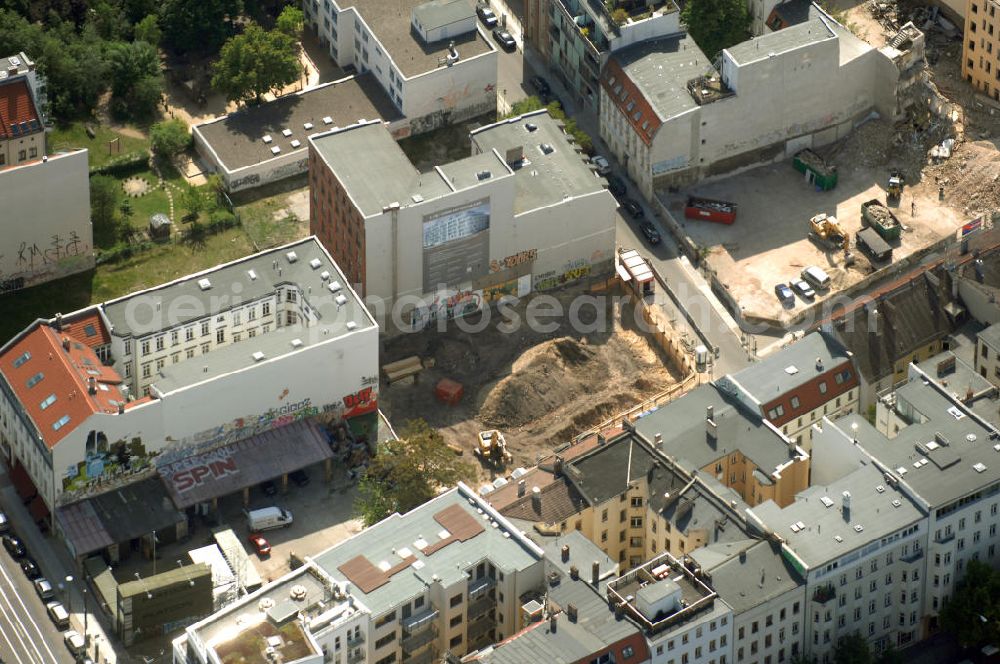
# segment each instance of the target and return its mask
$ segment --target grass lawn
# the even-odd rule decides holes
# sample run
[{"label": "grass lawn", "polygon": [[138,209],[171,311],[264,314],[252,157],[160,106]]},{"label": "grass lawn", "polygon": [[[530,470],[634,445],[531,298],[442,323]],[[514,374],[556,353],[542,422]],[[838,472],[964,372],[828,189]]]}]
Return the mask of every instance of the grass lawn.
[{"label": "grass lawn", "polygon": [[120,153],[109,154],[109,141],[115,138],[120,138],[121,146],[120,154],[148,149],[150,141],[122,134],[104,126],[94,125],[96,137],[92,139],[86,134],[84,122],[76,122],[69,125],[58,126],[48,135],[48,144],[50,151],[54,152],[62,149],[87,148],[90,167],[101,165]]},{"label": "grass lawn", "polygon": [[288,193],[283,193],[275,196],[264,198],[238,208],[241,222],[247,233],[261,250],[284,244],[309,236],[309,218],[299,218],[291,208]]},{"label": "grass lawn", "polygon": [[[137,229],[145,229],[148,225],[150,217],[154,214],[161,212],[169,215],[169,202],[166,192],[161,188],[157,188],[142,196],[128,199],[131,205],[132,213],[130,225]],[[186,179],[169,163],[159,167],[166,183],[176,185],[173,190],[175,210],[175,224],[181,224],[181,218],[185,213],[181,204],[181,197],[178,188],[183,188]],[[131,176],[145,179],[152,188],[157,186],[157,175],[151,170],[147,169]]]},{"label": "grass lawn", "polygon": [[0,297],[0,308],[5,314],[0,320],[0,343],[5,342],[38,317],[50,317],[57,313],[67,313],[94,303],[121,296],[133,291],[151,287],[212,266],[249,255],[253,250],[242,228],[234,228],[208,237],[200,245],[172,243],[157,246],[126,261],[98,266],[95,270]]}]

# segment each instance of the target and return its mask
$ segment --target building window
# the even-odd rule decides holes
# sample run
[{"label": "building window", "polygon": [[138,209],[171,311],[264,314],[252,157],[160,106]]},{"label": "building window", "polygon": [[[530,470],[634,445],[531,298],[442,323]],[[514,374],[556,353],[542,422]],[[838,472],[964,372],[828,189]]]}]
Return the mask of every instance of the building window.
[{"label": "building window", "polygon": [[195,355],[195,348],[192,347],[187,349],[185,354],[187,359],[192,359]]},{"label": "building window", "polygon": [[208,354],[210,351],[210,344],[208,343],[203,343],[201,346],[201,353],[204,354]]},{"label": "building window", "polygon": [[132,345],[131,339],[126,339],[124,343],[124,355],[129,356],[127,355],[131,355],[131,351]]},{"label": "building window", "polygon": [[193,326],[185,329],[185,341],[189,341],[193,340],[194,336],[194,328]]},{"label": "building window", "polygon": [[822,395],[827,393],[827,385],[825,381],[821,381],[819,384],[819,391]]},{"label": "building window", "polygon": [[175,346],[179,344],[179,330],[171,330],[171,346]]},{"label": "building window", "polygon": [[26,160],[27,156],[26,154],[26,150],[20,150],[18,154],[19,156],[19,161],[23,161]]},{"label": "building window", "polygon": [[161,351],[164,350],[165,340],[163,335],[160,335],[155,338],[155,346],[157,351]]},{"label": "building window", "polygon": [[240,325],[241,323],[241,312],[239,311],[234,311],[232,314],[232,321],[233,325]]},{"label": "building window", "polygon": [[463,619],[462,614],[455,615],[450,621],[450,627],[454,627],[462,623]]},{"label": "building window", "polygon": [[148,355],[150,352],[150,344],[149,340],[143,340],[140,346],[142,355]]},{"label": "building window", "polygon": [[201,324],[201,336],[208,336],[209,334],[209,322],[204,320]]},{"label": "building window", "polygon": [[290,290],[286,292],[286,301],[292,303],[297,302],[297,294],[294,290]]},{"label": "building window", "polygon": [[454,608],[462,603],[463,597],[461,593],[459,593],[451,598],[449,602],[450,607]]},{"label": "building window", "polygon": [[270,302],[264,302],[262,305],[262,315],[265,316],[269,316],[270,314]]},{"label": "building window", "polygon": [[256,320],[256,307],[252,307],[248,309],[248,321],[252,321]]},{"label": "building window", "polygon": [[800,406],[800,401],[798,397],[794,395],[791,399],[791,405],[793,409],[798,409]]},{"label": "building window", "polygon": [[131,363],[125,363],[124,366],[124,370],[125,378],[130,378],[131,376]]},{"label": "building window", "polygon": [[642,497],[634,497],[632,498],[631,499],[631,506],[635,508],[642,507],[643,501]]},{"label": "building window", "polygon": [[218,329],[217,332],[217,343],[221,343],[220,344],[225,342],[225,330],[223,329]]},{"label": "building window", "polygon": [[450,647],[454,648],[458,646],[462,643],[463,638],[464,637],[460,634],[451,639],[449,643]]},{"label": "building window", "polygon": [[150,363],[144,363],[142,366],[142,377],[147,378],[151,376],[151,367]]}]

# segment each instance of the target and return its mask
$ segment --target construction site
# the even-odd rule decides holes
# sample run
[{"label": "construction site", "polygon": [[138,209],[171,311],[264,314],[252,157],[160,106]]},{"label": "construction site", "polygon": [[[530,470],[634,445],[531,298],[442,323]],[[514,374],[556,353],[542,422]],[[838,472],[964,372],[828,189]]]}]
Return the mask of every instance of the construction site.
[{"label": "construction site", "polygon": [[[936,11],[919,5],[872,0],[866,3],[834,3],[834,14],[858,36],[880,48],[910,20],[925,34],[925,57],[918,83],[907,88],[900,100],[906,111],[898,122],[870,116],[844,140],[789,159],[699,184],[684,192],[659,195],[699,254],[702,264],[745,316],[781,326],[796,322],[802,311],[948,237],[956,237],[964,225],[981,217],[986,227],[1000,210],[1000,104],[974,92],[960,76],[961,31]],[[684,216],[690,195],[730,202],[739,211],[732,225]],[[817,266],[830,276],[829,288],[818,288],[812,297],[795,288],[804,267]],[[777,284],[791,285],[795,299],[782,301],[774,292]]]},{"label": "construction site", "polygon": [[[496,319],[479,332],[465,332],[452,320],[446,331],[428,330],[386,339],[380,405],[391,421],[399,423],[421,417],[442,434],[449,445],[472,462],[486,480],[520,466],[532,466],[541,455],[642,401],[667,392],[680,381],[679,372],[664,352],[635,323],[633,306],[609,293],[602,293],[600,311],[589,305],[581,307],[578,318],[582,325],[572,325],[570,316],[547,317],[543,320],[553,329],[544,331],[524,323],[528,297],[513,309],[523,320],[515,331],[504,331]],[[585,286],[576,286],[552,294],[567,312],[575,298],[588,294]],[[482,432],[495,432],[502,436],[508,456],[489,454],[489,436],[479,437]],[[409,376],[385,383],[387,371],[407,364],[409,358],[418,358]],[[474,329],[483,313],[462,320],[465,329]],[[595,330],[582,333],[576,327]]]}]

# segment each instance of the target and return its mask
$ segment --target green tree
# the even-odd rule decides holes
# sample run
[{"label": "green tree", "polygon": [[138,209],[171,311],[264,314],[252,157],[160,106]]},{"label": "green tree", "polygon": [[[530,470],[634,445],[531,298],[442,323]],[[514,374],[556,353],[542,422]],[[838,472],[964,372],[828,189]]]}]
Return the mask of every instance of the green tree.
[{"label": "green tree", "polygon": [[169,158],[187,149],[191,143],[192,137],[185,122],[179,119],[172,119],[153,124],[150,130],[150,141],[153,152],[158,156]]},{"label": "green tree", "polygon": [[545,108],[540,99],[536,96],[530,96],[526,98],[518,101],[511,105],[511,111],[504,117],[514,117]]},{"label": "green tree", "polygon": [[185,219],[193,221],[197,221],[201,213],[206,209],[207,201],[203,191],[193,186],[187,185],[183,190],[181,197],[181,205],[187,212]]},{"label": "green tree", "polygon": [[239,16],[242,10],[242,2],[238,0],[166,0],[162,6],[161,25],[169,46],[180,52],[216,53],[220,47],[232,31],[232,21]]},{"label": "green tree", "polygon": [[277,18],[275,24],[275,29],[297,41],[301,40],[301,34],[304,24],[304,15],[300,8],[293,5],[287,5],[281,12]]},{"label": "green tree", "polygon": [[874,660],[869,649],[866,639],[859,632],[854,632],[839,639],[834,650],[833,657],[834,664],[874,664]]},{"label": "green tree", "polygon": [[954,635],[963,647],[977,646],[1000,641],[1000,574],[986,564],[976,560],[969,560],[964,577],[957,585],[950,599],[942,608],[940,615],[940,624],[944,630]]},{"label": "green tree", "polygon": [[628,17],[628,12],[624,9],[619,7],[615,9],[611,12],[611,16],[614,23],[619,26],[623,25],[626,21]]},{"label": "green tree", "polygon": [[119,223],[116,216],[123,193],[119,181],[112,177],[101,175],[96,175],[90,178],[90,190],[91,208],[94,242],[97,247],[106,248],[114,245],[119,235]]},{"label": "green tree", "polygon": [[163,79],[159,56],[156,47],[144,41],[127,43],[121,42],[113,44],[109,50],[110,78],[112,93],[111,109],[117,117],[143,120],[153,116],[163,91]]},{"label": "green tree", "polygon": [[433,429],[424,420],[413,420],[406,423],[400,432],[400,439],[381,444],[360,482],[358,498],[355,506],[366,526],[372,525],[395,512],[406,513],[435,496],[440,488],[452,486],[470,471],[468,465],[462,462],[446,444],[440,433]]},{"label": "green tree", "polygon": [[751,20],[745,0],[689,0],[681,12],[681,20],[687,27],[690,34],[702,51],[710,60],[714,60],[718,53],[724,49],[746,40],[749,36],[748,32]]},{"label": "green tree", "polygon": [[159,24],[159,20],[157,14],[150,14],[146,16],[134,26],[133,33],[135,41],[140,41],[145,42],[156,47],[160,44],[162,37],[162,31]]},{"label": "green tree", "polygon": [[255,23],[249,23],[243,34],[231,38],[223,47],[219,59],[213,67],[212,86],[232,101],[259,103],[266,92],[279,92],[284,86],[297,80],[302,72],[298,57],[298,45],[293,38],[278,30],[266,31]]}]

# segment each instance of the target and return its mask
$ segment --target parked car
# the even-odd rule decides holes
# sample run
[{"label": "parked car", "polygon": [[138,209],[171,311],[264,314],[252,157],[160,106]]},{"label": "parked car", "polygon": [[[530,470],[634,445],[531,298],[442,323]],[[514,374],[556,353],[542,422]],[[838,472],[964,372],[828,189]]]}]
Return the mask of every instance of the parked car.
[{"label": "parked car", "polygon": [[661,237],[657,229],[648,221],[643,221],[640,225],[640,230],[650,245],[658,245],[661,241]]},{"label": "parked car", "polygon": [[272,480],[268,480],[261,483],[260,487],[263,492],[267,496],[273,496],[277,494],[278,490],[277,486]]},{"label": "parked car", "polygon": [[775,293],[777,297],[782,304],[790,304],[794,303],[794,294],[787,284],[783,283],[780,283],[775,286]]},{"label": "parked car", "polygon": [[5,535],[3,538],[3,546],[13,558],[18,559],[25,557],[27,552],[22,541],[15,535]]},{"label": "parked car", "polygon": [[814,266],[810,266],[803,269],[800,276],[803,280],[807,281],[816,288],[821,290],[825,290],[829,288],[831,282],[830,278],[825,271],[818,267]]},{"label": "parked car", "polygon": [[259,533],[251,533],[249,536],[249,541],[259,558],[264,558],[269,557],[271,551],[271,547],[267,539]]},{"label": "parked car", "polygon": [[69,625],[69,615],[64,606],[59,601],[53,601],[46,604],[46,609],[50,618],[59,629],[66,629]]},{"label": "parked car", "polygon": [[0,512],[0,533],[4,533],[8,532],[9,528],[9,521],[5,513]]},{"label": "parked car", "polygon": [[635,200],[630,198],[622,202],[622,206],[633,219],[639,219],[644,217],[644,211],[641,205]]},{"label": "parked car", "polygon": [[812,300],[815,296],[815,292],[809,284],[803,280],[800,279],[792,282],[792,287],[804,300]]},{"label": "parked car", "polygon": [[83,654],[86,648],[86,642],[83,636],[74,630],[70,630],[63,633],[64,642],[70,653],[75,656]]},{"label": "parked car", "polygon": [[302,468],[289,473],[289,478],[299,487],[304,487],[308,485],[310,481],[310,477]]},{"label": "parked car", "polygon": [[626,193],[627,189],[625,182],[620,178],[612,173],[606,176],[609,191],[613,196],[618,197],[622,196]]},{"label": "parked car", "polygon": [[28,579],[35,579],[41,577],[41,572],[36,563],[31,558],[25,558],[21,560],[20,565],[22,572],[26,575]]},{"label": "parked car", "polygon": [[516,50],[517,45],[515,40],[511,34],[502,28],[497,27],[493,29],[492,34],[494,38],[503,49],[507,51],[512,51]]},{"label": "parked car", "polygon": [[611,166],[607,159],[601,155],[595,155],[589,159],[591,163],[596,169],[600,175],[608,175],[611,171]]},{"label": "parked car", "polygon": [[46,600],[51,599],[54,595],[54,590],[50,582],[43,577],[41,577],[34,580],[33,584],[37,595],[38,595],[41,600]]},{"label": "parked car", "polygon": [[551,88],[547,81],[543,77],[535,75],[529,81],[534,89],[538,92],[539,96],[543,102],[546,102],[549,98],[551,94]]},{"label": "parked car", "polygon": [[477,6],[476,12],[483,24],[489,29],[496,27],[498,23],[498,19],[492,9],[485,5],[481,4]]}]

